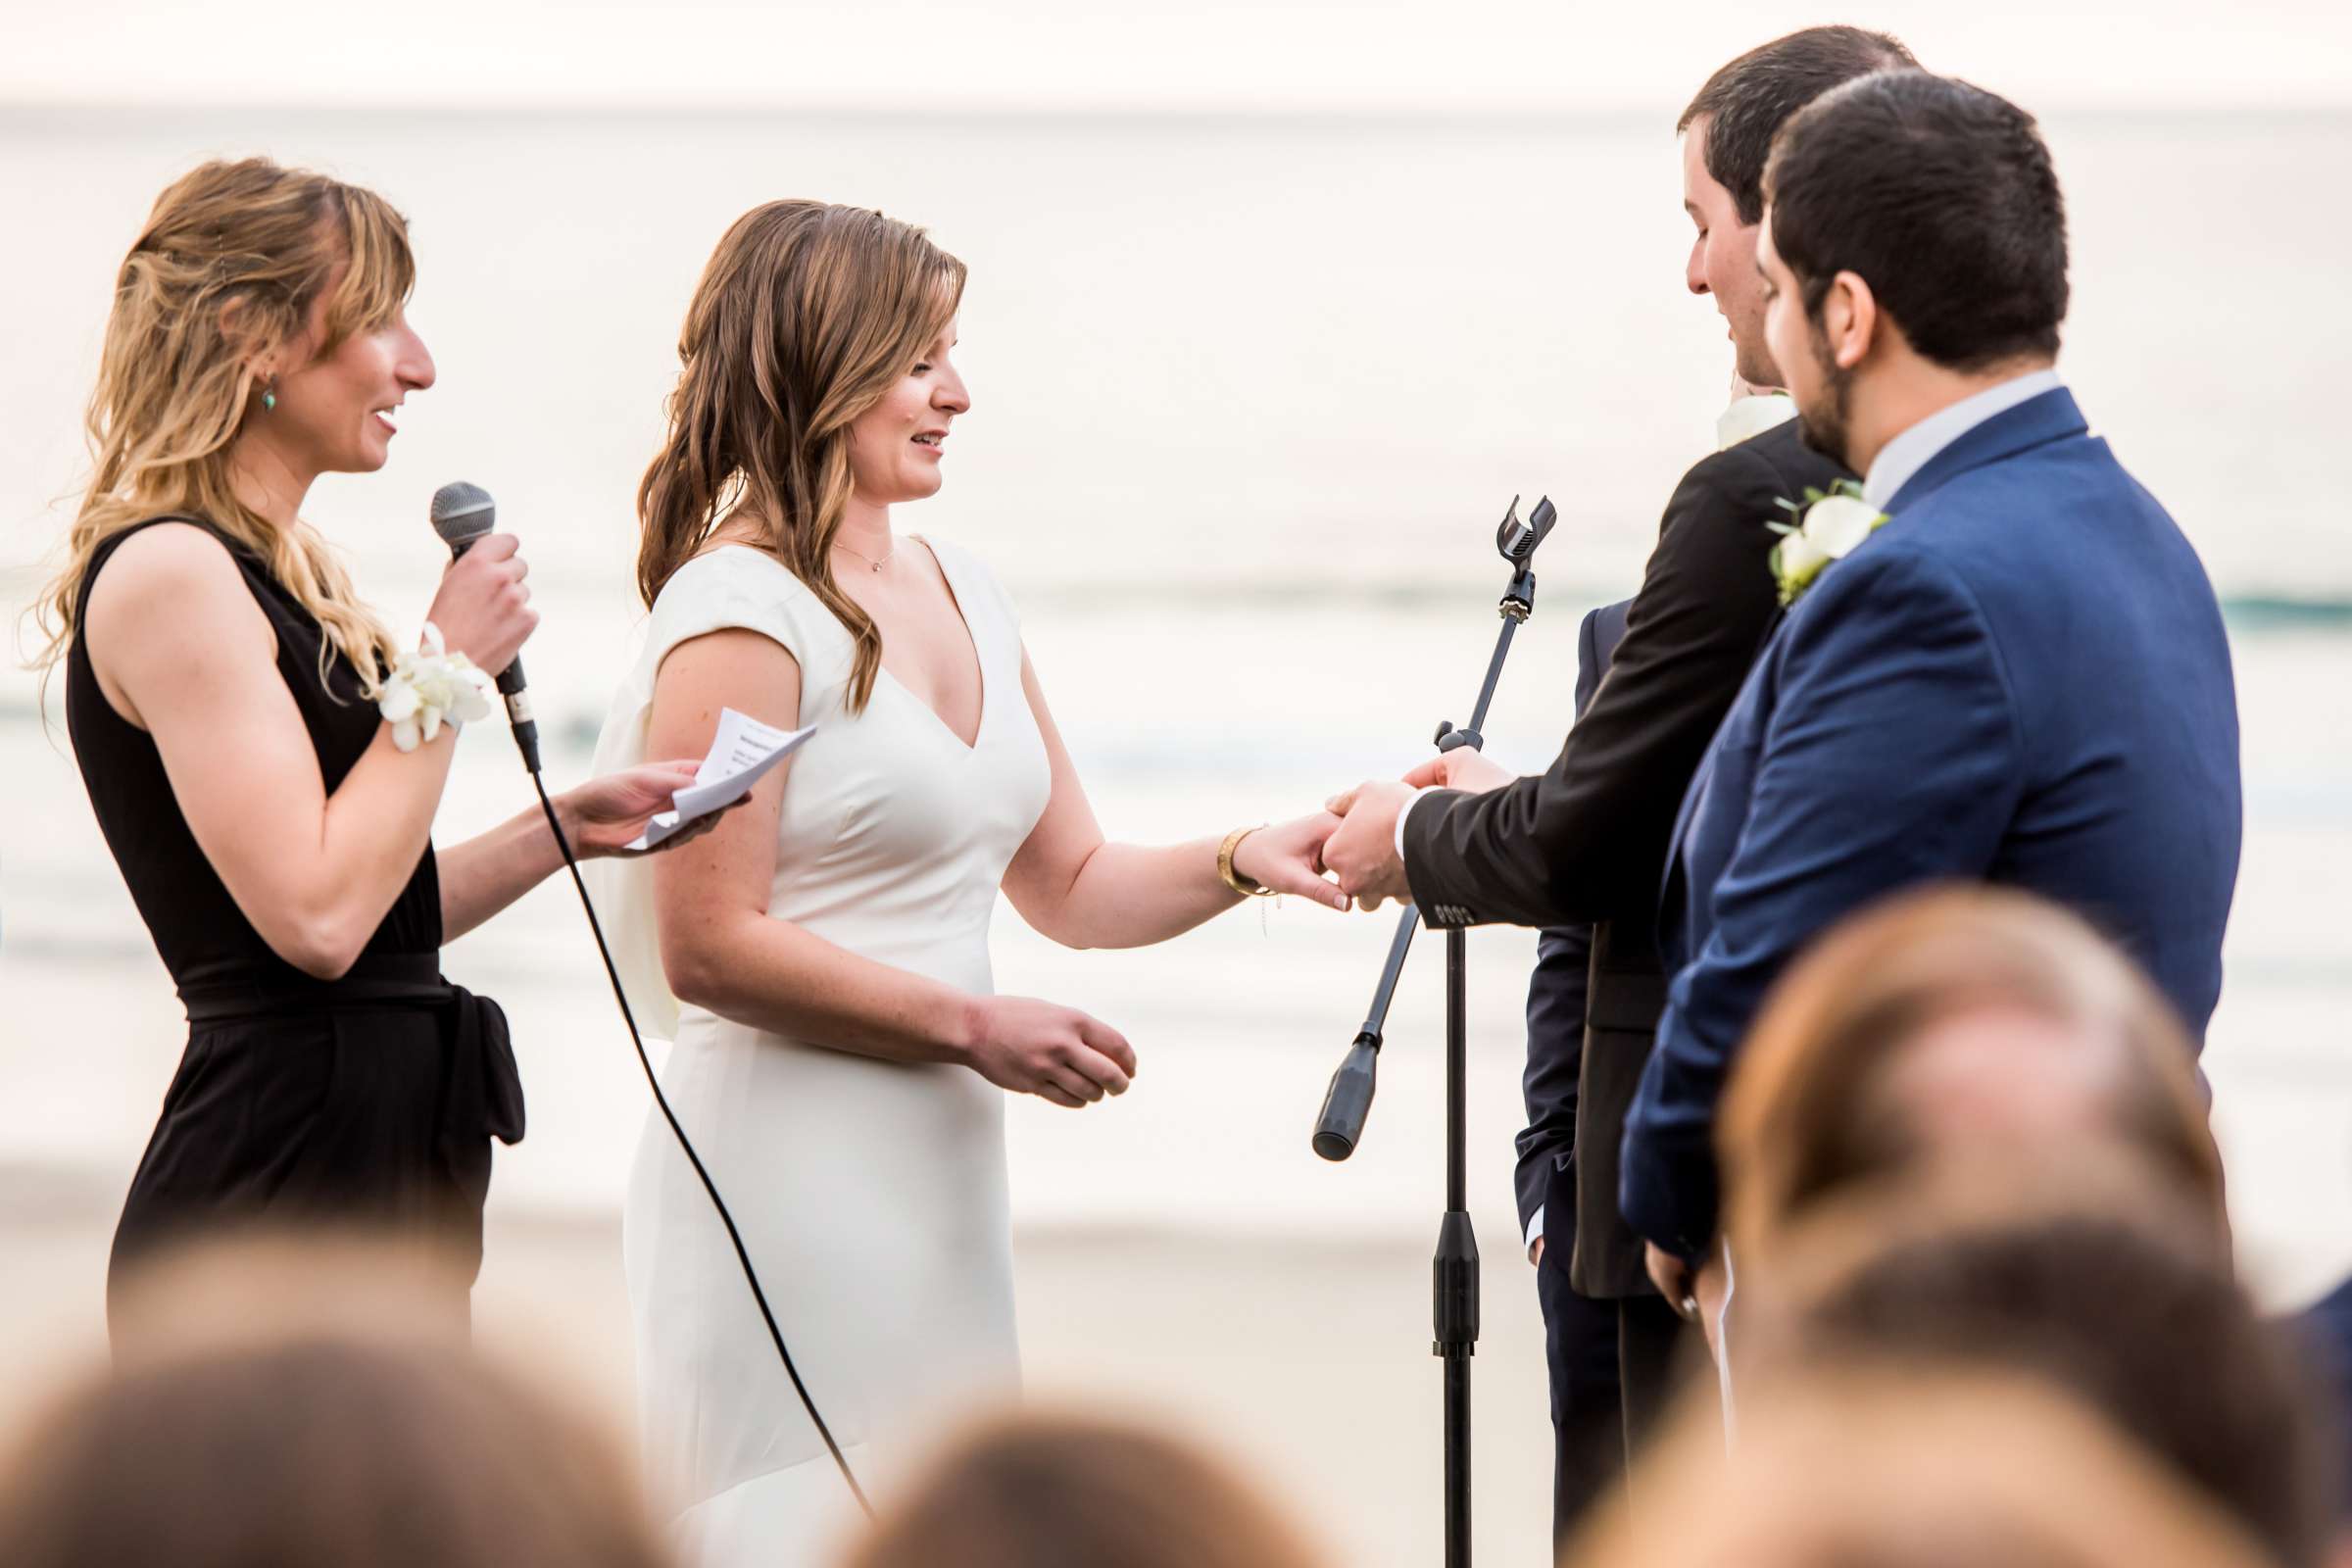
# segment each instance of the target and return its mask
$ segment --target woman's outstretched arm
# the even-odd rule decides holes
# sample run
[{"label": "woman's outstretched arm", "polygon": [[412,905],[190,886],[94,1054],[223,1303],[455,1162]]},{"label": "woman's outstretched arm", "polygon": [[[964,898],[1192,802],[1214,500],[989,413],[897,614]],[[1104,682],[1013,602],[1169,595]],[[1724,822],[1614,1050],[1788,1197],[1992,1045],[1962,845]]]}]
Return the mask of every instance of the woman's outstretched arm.
[{"label": "woman's outstretched arm", "polygon": [[[493,829],[438,852],[444,941],[452,941],[485,922],[562,867],[562,858],[543,810],[533,806]],[[645,764],[607,775],[551,797],[576,859],[587,860],[620,853],[644,831],[653,814],[669,808],[676,792],[694,783],[699,761],[684,760]],[[650,853],[668,854],[715,827],[716,818],[706,817],[663,842]]]},{"label": "woman's outstretched arm", "polygon": [[[1022,682],[1052,763],[1052,792],[1047,810],[1007,868],[1003,888],[1016,908],[1036,930],[1072,948],[1134,948],[1157,943],[1188,931],[1242,901],[1217,873],[1221,836],[1164,848],[1106,842],[1049,710],[1033,666],[1024,652]],[[1319,851],[1341,820],[1328,812],[1317,812],[1249,834],[1235,851],[1235,870],[1260,885],[1345,910],[1349,903],[1324,875]]]}]

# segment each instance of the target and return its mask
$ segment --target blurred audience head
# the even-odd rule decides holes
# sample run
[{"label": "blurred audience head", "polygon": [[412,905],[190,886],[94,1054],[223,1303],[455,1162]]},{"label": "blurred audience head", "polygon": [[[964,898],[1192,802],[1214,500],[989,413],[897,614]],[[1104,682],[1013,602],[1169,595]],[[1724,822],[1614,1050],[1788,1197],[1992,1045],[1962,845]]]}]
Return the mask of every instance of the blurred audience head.
[{"label": "blurred audience head", "polygon": [[109,1332],[118,1368],[253,1338],[266,1341],[323,1322],[375,1341],[421,1342],[466,1348],[471,1336],[470,1292],[475,1266],[469,1253],[443,1231],[417,1225],[399,1231],[365,1221],[309,1224],[233,1218],[186,1226],[128,1249],[119,1242],[109,1277]]},{"label": "blurred audience head", "polygon": [[2335,1441],[2321,1390],[2287,1330],[2263,1318],[2233,1277],[2227,1244],[2206,1215],[2168,1198],[2159,1179],[2129,1154],[2108,1153],[1943,1170],[1825,1203],[1761,1276],[1742,1278],[1735,1367],[1742,1382],[1803,1382],[1835,1369],[2027,1378],[2063,1392],[2132,1439],[2287,1566],[2317,1564],[2327,1555],[2335,1518]]},{"label": "blurred audience head", "polygon": [[[931,368],[959,307],[967,270],[916,226],[870,209],[806,199],[764,203],[740,217],[720,239],[698,283],[679,339],[680,375],[669,403],[669,430],[640,484],[638,586],[649,608],[670,575],[701,551],[723,522],[747,528],[823,602],[853,635],[851,710],[862,710],[880,666],[880,635],[870,615],[839,589],[831,555],[854,491],[874,506],[916,498],[940,487],[936,446],[910,446],[914,429],[859,430],[866,415],[892,407]],[[925,422],[928,389],[914,385],[909,416]]]},{"label": "blurred audience head", "polygon": [[1727,1454],[1721,1427],[1711,1420],[1684,1419],[1647,1460],[1639,1499],[1616,1501],[1566,1552],[1566,1568],[2258,1568],[2269,1561],[2234,1525],[2101,1420],[2053,1389],[2003,1376],[1831,1371],[1758,1387],[1741,1396],[1738,1446]]},{"label": "blurred audience head", "polygon": [[1856,1185],[1954,1157],[2006,1159],[2056,1147],[2114,1142],[2138,1152],[2159,1180],[2223,1223],[2221,1167],[2192,1065],[2194,1051],[2167,1004],[2133,964],[2073,914],[2021,893],[1971,886],[1899,896],[1835,928],[1791,966],[1768,998],[1740,1055],[1716,1127],[1734,1252],[1751,1269],[1766,1265],[1778,1236],[1821,1200]]},{"label": "blurred audience head", "polygon": [[135,1308],[141,1322],[114,1368],[93,1366],[28,1414],[0,1462],[0,1561],[14,1568],[170,1564],[174,1568],[269,1568],[317,1563],[348,1568],[658,1568],[667,1560],[623,1448],[605,1429],[511,1367],[477,1353],[431,1298],[412,1311],[413,1268],[374,1272],[362,1250],[330,1245],[315,1252],[283,1243],[211,1256],[191,1255],[152,1273]]},{"label": "blurred audience head", "polygon": [[1124,1422],[1082,1415],[1023,1414],[978,1428],[955,1445],[890,1505],[848,1558],[846,1568],[1310,1568],[1324,1561],[1258,1489],[1185,1442]]}]

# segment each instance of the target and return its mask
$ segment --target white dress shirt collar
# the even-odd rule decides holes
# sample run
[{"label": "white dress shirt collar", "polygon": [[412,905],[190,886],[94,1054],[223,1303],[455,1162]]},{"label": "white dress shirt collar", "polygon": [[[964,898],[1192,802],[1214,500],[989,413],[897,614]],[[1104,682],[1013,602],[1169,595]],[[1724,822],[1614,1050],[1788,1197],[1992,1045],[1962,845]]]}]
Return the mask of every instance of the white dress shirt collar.
[{"label": "white dress shirt collar", "polygon": [[1734,401],[1719,417],[1717,423],[1718,450],[1728,449],[1786,422],[1797,415],[1793,401],[1785,391],[1743,396]]},{"label": "white dress shirt collar", "polygon": [[2055,368],[2019,375],[1970,396],[1919,421],[1887,442],[1873,462],[1863,483],[1863,500],[1882,510],[1936,455],[1975,427],[2028,401],[2064,384]]}]

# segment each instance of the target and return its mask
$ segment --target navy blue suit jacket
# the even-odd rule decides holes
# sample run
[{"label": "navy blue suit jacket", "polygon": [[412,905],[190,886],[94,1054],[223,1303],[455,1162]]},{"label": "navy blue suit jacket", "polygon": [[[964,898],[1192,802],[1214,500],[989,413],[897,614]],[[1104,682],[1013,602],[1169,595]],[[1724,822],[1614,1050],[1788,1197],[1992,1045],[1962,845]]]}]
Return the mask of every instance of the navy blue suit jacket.
[{"label": "navy blue suit jacket", "polygon": [[[1575,1141],[1593,927],[1582,924],[1544,930],[1527,999],[1527,1052],[1522,1090],[1529,1123],[1517,1138],[1516,1194],[1523,1238],[1537,1210],[1552,1202],[1554,1177],[1568,1177]],[[1575,712],[1582,716],[1625,630],[1629,601],[1595,609],[1580,622]],[[1563,1190],[1562,1204],[1546,1211],[1547,1235],[1572,1234],[1574,1207],[1570,1194]]]},{"label": "navy blue suit jacket", "polygon": [[2241,823],[2238,732],[2229,650],[2216,598],[2196,555],[2168,514],[2089,432],[2071,393],[2058,387],[1983,422],[1938,453],[1885,507],[1892,520],[1821,575],[1775,630],[1686,793],[1665,886],[1659,937],[1674,981],[1622,1148],[1621,1207],[1640,1233],[1686,1257],[1705,1251],[1717,1221],[1712,1117],[1731,1060],[1768,987],[1801,946],[1850,912],[1898,888],[1946,879],[1986,881],[2035,892],[2082,914],[2141,962],[2200,1042],[2221,989],[2221,945],[2238,861]]}]

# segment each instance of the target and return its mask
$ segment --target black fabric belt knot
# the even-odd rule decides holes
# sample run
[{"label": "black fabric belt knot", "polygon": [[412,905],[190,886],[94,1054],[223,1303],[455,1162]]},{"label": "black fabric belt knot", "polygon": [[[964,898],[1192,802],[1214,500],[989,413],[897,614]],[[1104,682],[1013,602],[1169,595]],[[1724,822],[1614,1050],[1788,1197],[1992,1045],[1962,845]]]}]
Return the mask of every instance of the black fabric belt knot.
[{"label": "black fabric belt knot", "polygon": [[339,979],[321,980],[300,974],[232,973],[192,977],[178,988],[190,1024],[353,1010],[416,1009],[435,1015],[445,1061],[437,1141],[445,1170],[463,1191],[486,1194],[489,1175],[488,1137],[514,1146],[525,1135],[524,1100],[506,1014],[496,1002],[450,983],[440,973],[438,953],[365,955]]}]

